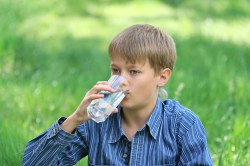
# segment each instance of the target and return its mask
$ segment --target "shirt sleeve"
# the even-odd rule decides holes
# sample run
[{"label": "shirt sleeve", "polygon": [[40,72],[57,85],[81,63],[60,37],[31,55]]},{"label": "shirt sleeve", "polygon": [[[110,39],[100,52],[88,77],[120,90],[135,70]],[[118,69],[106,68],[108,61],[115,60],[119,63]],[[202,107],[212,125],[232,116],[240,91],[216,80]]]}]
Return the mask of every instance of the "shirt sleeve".
[{"label": "shirt sleeve", "polygon": [[[83,135],[79,133],[77,129],[75,130],[73,134],[68,133],[61,129],[60,124],[67,118],[61,118],[44,132],[35,138],[30,141],[27,145],[24,153],[23,162],[23,166],[34,165],[73,165],[82,158],[87,155],[87,151],[88,147],[87,148],[86,140]],[[83,130],[85,129],[80,129]]]},{"label": "shirt sleeve", "polygon": [[204,165],[208,166],[213,165],[213,162],[209,152],[206,138],[206,134],[205,129],[199,119],[196,119],[193,124],[187,131],[187,132],[183,134],[181,141],[181,147],[179,164],[177,165]]}]

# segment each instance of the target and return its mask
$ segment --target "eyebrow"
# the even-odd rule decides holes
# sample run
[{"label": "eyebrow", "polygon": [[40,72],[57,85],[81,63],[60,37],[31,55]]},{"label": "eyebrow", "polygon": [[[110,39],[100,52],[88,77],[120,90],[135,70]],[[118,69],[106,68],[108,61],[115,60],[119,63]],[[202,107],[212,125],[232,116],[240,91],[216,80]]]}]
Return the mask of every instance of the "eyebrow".
[{"label": "eyebrow", "polygon": [[[128,63],[128,67],[131,68],[141,68],[143,65],[129,64]],[[119,67],[119,65],[113,64],[111,62],[110,67]]]},{"label": "eyebrow", "polygon": [[110,66],[118,66],[115,64],[111,63]]}]

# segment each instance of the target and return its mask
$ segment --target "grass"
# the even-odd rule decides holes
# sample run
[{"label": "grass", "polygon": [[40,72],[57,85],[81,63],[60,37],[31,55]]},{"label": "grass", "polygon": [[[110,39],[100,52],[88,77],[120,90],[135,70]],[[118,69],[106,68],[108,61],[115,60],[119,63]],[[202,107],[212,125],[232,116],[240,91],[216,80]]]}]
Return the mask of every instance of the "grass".
[{"label": "grass", "polygon": [[[0,165],[20,165],[24,149],[27,142],[47,128],[61,116],[67,116],[75,110],[87,90],[98,80],[106,80],[109,74],[107,49],[110,39],[126,27],[136,23],[148,23],[157,26],[171,34],[176,41],[178,58],[172,78],[166,87],[171,98],[177,99],[184,105],[192,109],[201,119],[207,131],[209,146],[215,165],[246,165],[250,163],[250,135],[249,131],[250,127],[249,105],[250,99],[250,79],[249,75],[250,53],[250,40],[247,34],[250,27],[250,12],[246,6],[250,5],[247,0],[233,1],[195,1],[173,0],[163,1],[108,1],[85,1],[75,0],[73,4],[65,1],[40,1],[16,0],[10,1],[2,0],[0,6],[0,136]],[[77,165],[86,165],[88,159],[84,159]]]}]

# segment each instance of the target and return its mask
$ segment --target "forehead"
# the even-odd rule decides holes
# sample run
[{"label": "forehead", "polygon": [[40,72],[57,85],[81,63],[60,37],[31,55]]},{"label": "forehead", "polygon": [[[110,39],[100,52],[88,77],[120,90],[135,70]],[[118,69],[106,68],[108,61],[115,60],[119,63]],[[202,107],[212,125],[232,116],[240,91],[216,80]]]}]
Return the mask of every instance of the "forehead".
[{"label": "forehead", "polygon": [[132,63],[123,59],[124,58],[119,58],[117,57],[115,58],[110,59],[110,67],[112,68],[116,68],[120,69],[124,68],[125,70],[136,69],[140,70],[145,71],[148,73],[149,73],[153,72],[151,73],[157,74],[153,67],[150,64],[148,60],[143,61],[145,62],[137,61],[134,63]]},{"label": "forehead", "polygon": [[150,66],[148,60],[142,61],[138,61],[132,62],[123,58],[119,57],[115,57],[117,58],[111,58],[110,60],[110,64],[111,66],[115,66],[120,67],[118,66],[123,66],[132,67],[130,68],[135,67],[139,67]]}]

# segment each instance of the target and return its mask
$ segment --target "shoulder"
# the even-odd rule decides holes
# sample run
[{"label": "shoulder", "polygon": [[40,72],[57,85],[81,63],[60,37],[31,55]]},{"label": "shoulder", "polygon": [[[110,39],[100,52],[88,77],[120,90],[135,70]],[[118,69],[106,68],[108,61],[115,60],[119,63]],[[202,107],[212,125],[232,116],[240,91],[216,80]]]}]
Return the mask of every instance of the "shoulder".
[{"label": "shoulder", "polygon": [[163,101],[163,103],[164,119],[166,120],[171,124],[173,124],[170,126],[174,126],[177,133],[178,132],[179,134],[183,134],[185,133],[193,127],[191,126],[198,125],[202,125],[200,120],[198,116],[188,108],[182,105],[177,101],[172,99],[168,99],[168,100]]},{"label": "shoulder", "polygon": [[164,101],[163,102],[163,109],[165,114],[169,116],[173,115],[186,119],[188,119],[192,121],[198,118],[197,115],[188,108],[182,105],[177,101],[172,99],[168,99]]}]

